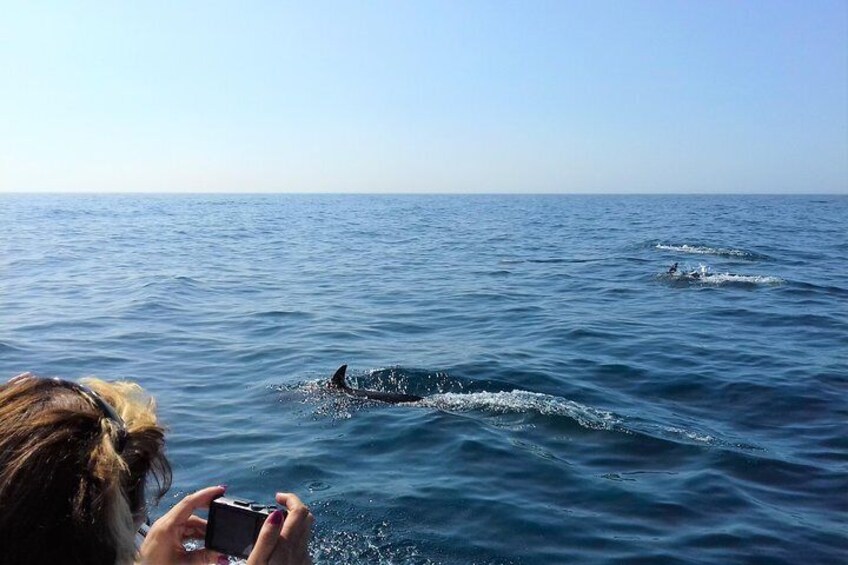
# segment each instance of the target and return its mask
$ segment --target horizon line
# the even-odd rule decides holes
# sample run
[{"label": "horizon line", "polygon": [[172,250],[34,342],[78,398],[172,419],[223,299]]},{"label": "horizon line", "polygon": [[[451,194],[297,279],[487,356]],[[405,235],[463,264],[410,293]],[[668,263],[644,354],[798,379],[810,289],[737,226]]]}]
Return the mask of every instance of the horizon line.
[{"label": "horizon line", "polygon": [[224,196],[258,196],[281,195],[306,196],[313,195],[340,196],[511,196],[710,196],[714,195],[729,196],[848,196],[848,189],[843,191],[821,192],[726,192],[722,191],[700,192],[531,192],[437,192],[353,192],[331,191],[257,191],[253,192],[225,191],[125,191],[117,190],[95,191],[57,190],[42,191],[38,190],[0,190],[0,196],[11,195],[43,196],[58,195],[70,195],[91,196],[98,195],[119,196],[123,195],[134,196],[146,195],[157,196],[217,195]]}]

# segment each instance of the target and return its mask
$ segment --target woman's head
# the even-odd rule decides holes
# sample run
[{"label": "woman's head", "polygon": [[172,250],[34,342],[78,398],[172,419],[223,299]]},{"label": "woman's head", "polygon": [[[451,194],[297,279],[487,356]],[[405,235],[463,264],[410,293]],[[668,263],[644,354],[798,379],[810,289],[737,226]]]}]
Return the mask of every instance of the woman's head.
[{"label": "woman's head", "polygon": [[113,564],[131,562],[135,556],[134,533],[146,516],[145,487],[151,478],[156,484],[155,498],[161,497],[170,486],[171,470],[164,453],[164,430],[157,422],[154,402],[139,386],[128,382],[109,383],[95,379],[83,379],[83,387],[64,381],[26,376],[0,386],[0,562]]}]

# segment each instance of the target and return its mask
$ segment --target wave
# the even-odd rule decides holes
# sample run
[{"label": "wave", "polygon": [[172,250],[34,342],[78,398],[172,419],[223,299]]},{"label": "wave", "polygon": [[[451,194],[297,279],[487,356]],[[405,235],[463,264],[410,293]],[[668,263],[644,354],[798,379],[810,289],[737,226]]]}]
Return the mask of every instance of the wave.
[{"label": "wave", "polygon": [[[450,413],[480,413],[484,416],[522,415],[535,414],[542,417],[555,419],[564,418],[586,429],[612,432],[654,438],[676,443],[744,450],[759,450],[756,446],[739,441],[719,438],[717,433],[686,428],[678,422],[656,422],[637,417],[627,417],[589,406],[558,396],[522,390],[495,392],[452,392],[431,394],[416,402],[405,404],[408,408],[428,408]],[[318,405],[314,415],[336,419],[350,419],[357,411],[370,409],[383,403],[348,396],[327,390],[324,379],[294,385],[274,387],[279,393],[298,392]]]},{"label": "wave", "polygon": [[0,352],[22,352],[26,350],[20,346],[14,345],[10,342],[6,341],[0,341]]},{"label": "wave", "polygon": [[674,425],[641,420],[641,418],[626,418],[611,412],[591,407],[557,396],[520,390],[507,392],[446,393],[429,396],[411,406],[427,407],[449,412],[465,412],[478,411],[496,415],[537,413],[542,416],[567,418],[588,429],[619,432],[625,434],[656,438],[668,441],[695,445],[720,447],[747,451],[760,449],[756,446],[743,442],[720,438],[714,433],[685,428],[678,424]]},{"label": "wave", "polygon": [[727,273],[720,273],[707,275],[701,282],[705,284],[720,285],[730,283],[735,283],[761,285],[776,285],[781,284],[785,281],[779,277],[774,276],[756,275],[743,275]]},{"label": "wave", "polygon": [[497,263],[504,265],[523,264],[527,263],[534,264],[576,264],[598,262],[610,260],[609,258],[599,257],[597,258],[537,258],[515,259],[502,259]]},{"label": "wave", "polygon": [[570,400],[545,394],[518,390],[507,392],[445,393],[426,397],[414,405],[433,408],[449,412],[484,411],[498,414],[534,412],[546,416],[560,416],[570,418],[588,429],[611,430],[622,423],[621,419],[609,412],[589,407]]},{"label": "wave", "polygon": [[710,255],[751,260],[762,260],[769,258],[765,255],[754,252],[740,249],[729,248],[713,247],[700,245],[656,243],[654,247],[659,250],[691,254]]},{"label": "wave", "polygon": [[181,286],[192,287],[197,287],[203,284],[202,281],[189,276],[179,275],[175,276],[160,276],[141,285],[141,288],[160,287],[177,287]]},{"label": "wave", "polygon": [[300,310],[270,310],[252,313],[252,317],[271,320],[293,318],[308,318],[312,317],[312,314],[308,312]]},{"label": "wave", "polygon": [[758,285],[771,286],[783,284],[785,280],[779,277],[768,275],[751,275],[727,273],[704,273],[696,272],[696,276],[690,273],[684,273],[666,274],[662,275],[672,282],[694,285],[712,286],[733,285]]}]

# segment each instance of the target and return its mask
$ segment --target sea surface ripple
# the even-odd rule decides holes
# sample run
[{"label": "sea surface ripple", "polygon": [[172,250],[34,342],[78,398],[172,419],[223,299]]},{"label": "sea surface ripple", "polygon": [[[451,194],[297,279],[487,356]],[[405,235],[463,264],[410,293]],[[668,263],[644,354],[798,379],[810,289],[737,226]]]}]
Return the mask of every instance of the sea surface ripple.
[{"label": "sea surface ripple", "polygon": [[[4,195],[0,200],[0,366],[6,378],[25,370],[71,378],[87,375],[137,380],[156,395],[167,427],[176,483],[164,506],[200,487],[226,482],[234,495],[268,501],[277,489],[299,492],[318,518],[312,552],[315,563],[525,564],[582,563],[844,563],[848,548],[848,198],[828,196],[406,196],[272,195],[108,196]],[[338,396],[323,386],[327,377],[344,362],[356,386],[422,395],[420,403],[394,406]],[[669,276],[666,270],[677,261],[681,273],[702,272],[704,277]]]}]

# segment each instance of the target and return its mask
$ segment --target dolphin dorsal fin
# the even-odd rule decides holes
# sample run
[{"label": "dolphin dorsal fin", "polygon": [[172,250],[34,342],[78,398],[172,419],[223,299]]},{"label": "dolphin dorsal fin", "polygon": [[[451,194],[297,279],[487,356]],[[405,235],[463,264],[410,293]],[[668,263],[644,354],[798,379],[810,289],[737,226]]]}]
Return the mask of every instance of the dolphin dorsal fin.
[{"label": "dolphin dorsal fin", "polygon": [[339,367],[336,371],[332,377],[330,382],[330,386],[335,387],[341,389],[347,389],[348,387],[345,381],[345,377],[347,366],[346,364]]}]

